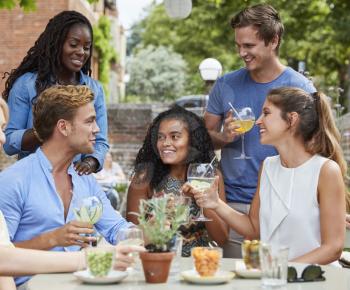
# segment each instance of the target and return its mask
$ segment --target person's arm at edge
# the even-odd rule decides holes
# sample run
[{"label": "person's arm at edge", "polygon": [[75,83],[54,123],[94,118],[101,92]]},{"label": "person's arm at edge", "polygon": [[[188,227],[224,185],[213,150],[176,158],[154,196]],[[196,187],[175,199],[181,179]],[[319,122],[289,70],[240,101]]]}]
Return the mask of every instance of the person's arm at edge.
[{"label": "person's arm at edge", "polygon": [[[0,277],[0,290],[16,290],[16,286],[13,278],[11,277]],[[0,268],[0,272],[1,274],[1,270]]]},{"label": "person's arm at edge", "polygon": [[63,272],[71,272],[84,269],[86,266],[84,252],[56,252],[33,250],[8,247],[0,247],[0,271],[1,275],[16,276],[44,273]]},{"label": "person's arm at edge", "polygon": [[322,166],[318,183],[318,199],[320,210],[321,246],[293,260],[295,262],[305,263],[328,264],[339,259],[344,245],[345,233],[345,221],[344,217],[345,211],[345,187],[339,166],[333,161],[328,161]]},{"label": "person's arm at edge", "polygon": [[[205,225],[208,232],[211,238],[217,242],[219,246],[222,246],[227,241],[228,237],[228,227],[226,223],[215,213],[215,211],[208,209],[204,209],[204,213],[206,217],[207,217],[213,220],[212,221],[206,222]],[[217,173],[219,176],[219,195],[220,199],[226,203],[226,201],[224,185],[222,173],[218,170],[217,169]]]},{"label": "person's arm at edge", "polygon": [[[70,272],[82,270],[86,268],[86,260],[84,251],[74,252],[55,252],[34,250],[13,248],[11,247],[0,247],[0,255],[2,259],[0,259],[0,276],[4,275],[15,276],[27,275],[43,273],[47,273]],[[144,247],[123,245],[119,245],[115,247],[116,251],[116,262],[114,266],[115,270],[124,271],[135,261],[131,256],[130,258],[130,253],[141,252],[145,251]],[[7,276],[5,282],[10,283]],[[4,288],[4,290],[8,290],[11,288]]]}]

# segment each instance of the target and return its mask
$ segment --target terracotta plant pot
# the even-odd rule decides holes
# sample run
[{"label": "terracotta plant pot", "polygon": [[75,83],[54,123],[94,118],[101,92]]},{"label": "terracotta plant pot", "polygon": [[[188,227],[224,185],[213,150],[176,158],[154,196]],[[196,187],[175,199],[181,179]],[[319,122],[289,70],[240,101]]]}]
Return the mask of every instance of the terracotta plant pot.
[{"label": "terracotta plant pot", "polygon": [[145,279],[147,283],[164,283],[167,281],[169,273],[171,262],[174,256],[173,252],[156,253],[152,252],[140,252],[140,258],[142,262],[144,273]]}]

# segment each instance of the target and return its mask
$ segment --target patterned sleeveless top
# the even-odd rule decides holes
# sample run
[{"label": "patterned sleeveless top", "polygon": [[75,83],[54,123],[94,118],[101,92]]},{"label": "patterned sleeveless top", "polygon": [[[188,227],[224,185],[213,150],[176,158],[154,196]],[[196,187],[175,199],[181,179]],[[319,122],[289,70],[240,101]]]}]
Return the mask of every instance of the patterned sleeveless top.
[{"label": "patterned sleeveless top", "polygon": [[[180,232],[183,238],[182,255],[184,257],[189,257],[191,254],[191,250],[193,247],[204,246],[209,246],[210,239],[204,223],[200,222],[191,222],[187,224],[180,227]],[[175,196],[180,194],[180,190],[184,182],[168,175],[156,188],[157,196],[167,195],[171,194]],[[196,203],[193,198],[190,207],[190,218],[198,217],[200,210]]]}]

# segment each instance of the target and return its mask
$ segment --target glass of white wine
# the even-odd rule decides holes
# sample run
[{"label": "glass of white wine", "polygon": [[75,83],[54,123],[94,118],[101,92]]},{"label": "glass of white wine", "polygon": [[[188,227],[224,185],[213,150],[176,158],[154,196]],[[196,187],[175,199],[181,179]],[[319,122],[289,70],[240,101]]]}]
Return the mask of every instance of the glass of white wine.
[{"label": "glass of white wine", "polygon": [[[187,172],[187,182],[195,189],[199,191],[203,192],[210,188],[215,178],[216,171],[214,166],[210,163],[193,163],[189,165]],[[192,221],[203,221],[201,222],[209,221],[213,221],[205,216],[203,212],[203,208],[200,208],[200,215],[197,217],[192,219]]]},{"label": "glass of white wine", "polygon": [[136,227],[132,227],[128,228],[120,229],[117,234],[116,241],[117,239],[117,244],[123,245],[142,246],[144,245],[144,241],[143,234],[142,230]]},{"label": "glass of white wine", "polygon": [[242,147],[241,153],[240,156],[234,158],[237,159],[251,159],[251,157],[246,155],[245,150],[245,144],[244,140],[245,136],[245,133],[249,131],[253,128],[255,121],[255,116],[251,108],[249,107],[245,107],[241,109],[238,110],[234,109],[231,104],[229,105],[233,108],[233,113],[235,118],[236,119],[232,122],[240,128],[235,129],[237,132],[241,133]]},{"label": "glass of white wine", "polygon": [[[144,246],[144,242],[143,231],[135,226],[136,227],[132,227],[119,230],[116,237],[116,241],[118,245],[139,246]],[[134,257],[134,259],[138,259],[138,254],[136,253],[130,253],[132,254],[130,255]],[[135,269],[132,267],[128,267],[128,271],[132,273]],[[136,263],[138,263],[137,260]]]}]

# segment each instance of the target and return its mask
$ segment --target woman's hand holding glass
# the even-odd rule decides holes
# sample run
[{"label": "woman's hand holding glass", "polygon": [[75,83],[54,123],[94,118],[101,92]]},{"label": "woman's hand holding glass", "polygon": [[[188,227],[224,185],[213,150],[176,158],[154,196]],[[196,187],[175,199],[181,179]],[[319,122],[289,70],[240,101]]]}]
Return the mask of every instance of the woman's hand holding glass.
[{"label": "woman's hand holding glass", "polygon": [[209,188],[204,191],[199,191],[194,188],[188,183],[184,184],[183,189],[182,187],[183,192],[187,195],[190,195],[194,197],[198,206],[202,208],[215,209],[219,206],[220,199],[219,196],[218,190],[219,176],[216,176],[214,180],[214,181]]}]

